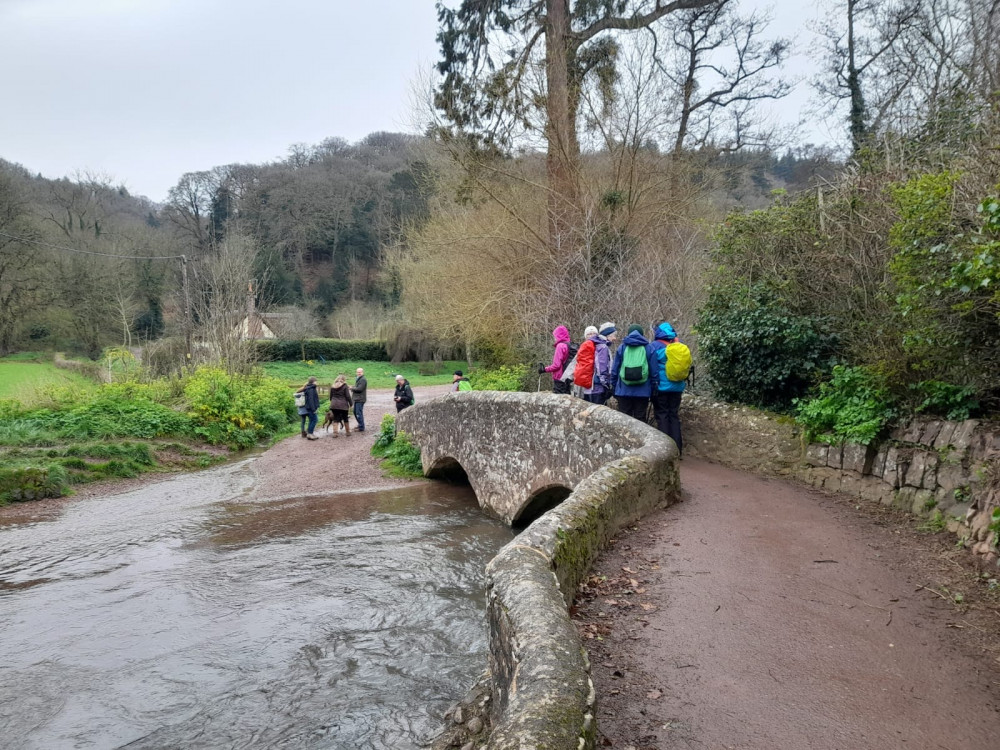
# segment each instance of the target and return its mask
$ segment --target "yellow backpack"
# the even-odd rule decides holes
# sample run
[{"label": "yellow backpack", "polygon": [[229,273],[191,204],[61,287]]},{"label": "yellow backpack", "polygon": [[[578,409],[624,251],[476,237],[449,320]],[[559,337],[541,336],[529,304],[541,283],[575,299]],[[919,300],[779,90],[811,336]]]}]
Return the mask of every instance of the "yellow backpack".
[{"label": "yellow backpack", "polygon": [[667,377],[671,382],[681,382],[687,380],[691,368],[692,360],[691,354],[689,348],[684,344],[679,342],[675,342],[666,345],[666,364],[665,368]]}]

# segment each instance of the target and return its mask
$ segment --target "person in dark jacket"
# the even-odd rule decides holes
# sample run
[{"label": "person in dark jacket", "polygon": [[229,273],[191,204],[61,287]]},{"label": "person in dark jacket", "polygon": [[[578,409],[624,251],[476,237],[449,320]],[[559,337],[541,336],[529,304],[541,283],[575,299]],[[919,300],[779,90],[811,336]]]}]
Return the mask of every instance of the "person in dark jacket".
[{"label": "person in dark jacket", "polygon": [[560,325],[553,330],[554,348],[552,363],[547,366],[539,362],[539,375],[547,372],[551,374],[553,379],[553,393],[570,394],[570,383],[562,380],[564,370],[571,360],[570,343],[570,335],[566,326]]},{"label": "person in dark jacket", "polygon": [[[318,439],[314,434],[320,402],[315,376],[311,376],[303,387],[295,392],[305,394],[304,415],[300,412],[302,419],[302,437],[312,440]],[[305,426],[308,419],[308,427]]]},{"label": "person in dark jacket", "polygon": [[667,370],[667,346],[679,342],[677,333],[669,322],[662,322],[657,327],[654,334],[655,339],[652,345],[656,353],[657,359],[658,388],[654,391],[652,397],[655,416],[659,430],[674,440],[681,455],[683,448],[679,408],[686,385],[686,380],[670,381]]},{"label": "person in dark jacket", "polygon": [[414,403],[414,397],[413,392],[409,383],[403,375],[396,375],[396,385],[394,395],[394,399],[396,406],[397,413],[410,406]]},{"label": "person in dark jacket", "polygon": [[365,432],[364,407],[366,401],[367,381],[365,377],[363,368],[357,368],[355,385],[351,389],[354,403],[353,406],[355,416],[357,423],[357,432]]},{"label": "person in dark jacket", "polygon": [[340,373],[336,378],[330,390],[330,409],[332,413],[332,423],[335,438],[339,436],[340,427],[344,426],[345,436],[350,436],[349,421],[349,413],[352,403],[351,389],[346,382],[346,374]]},{"label": "person in dark jacket", "polygon": [[[611,388],[618,402],[618,410],[645,423],[649,402],[652,394],[656,392],[658,385],[657,363],[655,350],[643,335],[641,325],[632,325],[617,352],[610,372]],[[630,347],[642,347],[646,357],[647,377],[642,383],[634,384],[625,383],[621,372],[626,351]]]}]

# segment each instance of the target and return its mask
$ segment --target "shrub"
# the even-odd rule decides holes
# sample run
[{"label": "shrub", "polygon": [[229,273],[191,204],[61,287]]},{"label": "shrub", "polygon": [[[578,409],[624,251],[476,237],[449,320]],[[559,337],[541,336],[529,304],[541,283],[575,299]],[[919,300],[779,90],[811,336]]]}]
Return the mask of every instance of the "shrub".
[{"label": "shrub", "polygon": [[294,418],[295,408],[286,386],[276,379],[258,375],[246,377],[231,376],[219,368],[199,368],[185,383],[184,393],[189,405],[189,415],[195,426],[193,432],[211,444],[223,443],[235,448],[246,448],[275,433]]},{"label": "shrub", "polygon": [[391,413],[383,416],[379,432],[371,451],[371,455],[383,458],[383,466],[392,476],[411,476],[418,477],[423,475],[422,468],[420,449],[412,443],[407,435],[401,432],[396,433],[395,418]]},{"label": "shrub", "polygon": [[303,340],[267,340],[255,342],[256,354],[259,361],[293,361],[326,359],[330,361],[353,360],[380,361],[390,361],[383,341],[326,339],[305,339]]},{"label": "shrub", "polygon": [[384,456],[386,452],[391,445],[395,437],[395,417],[391,414],[385,414],[381,420],[379,432],[371,450],[372,455],[378,457]]},{"label": "shrub", "polygon": [[977,398],[975,389],[969,386],[959,386],[935,380],[928,380],[915,384],[910,388],[919,401],[915,409],[916,413],[925,413],[943,417],[949,420],[959,421],[969,419],[973,414],[978,412],[980,404]]},{"label": "shrub", "polygon": [[523,382],[530,369],[525,365],[515,365],[511,366],[503,365],[494,369],[488,369],[470,373],[469,378],[474,390],[516,391],[523,390]]},{"label": "shrub", "polygon": [[869,445],[880,437],[897,416],[896,404],[889,390],[884,378],[862,367],[837,366],[833,370],[832,379],[819,385],[817,396],[798,402],[796,417],[799,422],[804,425],[810,438],[833,444],[848,442]]},{"label": "shrub", "polygon": [[184,414],[142,396],[127,399],[100,388],[90,400],[65,409],[42,409],[30,412],[28,423],[54,432],[60,437],[68,439],[104,439],[120,437],[151,438],[166,435],[190,435],[190,423]]},{"label": "shrub", "polygon": [[399,476],[423,476],[420,449],[411,442],[405,433],[399,432],[396,436],[391,445],[385,454],[384,460],[391,474]]},{"label": "shrub", "polygon": [[713,288],[700,314],[698,326],[700,353],[721,398],[760,407],[783,410],[789,408],[795,399],[806,394],[809,388],[830,366],[834,337],[825,331],[822,321],[789,312],[773,292],[758,286],[742,294],[723,288]]},{"label": "shrub", "polygon": [[1000,334],[1000,201],[989,197],[979,203],[975,217],[962,198],[961,174],[946,171],[919,175],[892,189],[900,219],[892,226],[889,237],[894,253],[889,269],[897,290],[896,313],[904,321],[903,342],[910,370],[942,380],[973,386],[979,396],[996,399],[1000,370],[1000,355],[995,344]]}]

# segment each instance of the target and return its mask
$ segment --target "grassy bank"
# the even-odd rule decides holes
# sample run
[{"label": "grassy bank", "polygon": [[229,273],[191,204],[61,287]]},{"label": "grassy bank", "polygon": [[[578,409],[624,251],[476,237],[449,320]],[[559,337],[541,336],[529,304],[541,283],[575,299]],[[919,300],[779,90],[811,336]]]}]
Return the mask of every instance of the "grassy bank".
[{"label": "grassy bank", "polygon": [[206,466],[223,459],[228,451],[248,448],[288,431],[295,409],[285,383],[262,375],[236,379],[217,369],[203,368],[181,379],[94,385],[87,389],[76,387],[53,387],[36,394],[36,403],[28,405],[14,399],[0,400],[0,504],[65,495],[76,484],[114,477],[130,478],[145,472]]},{"label": "grassy bank", "polygon": [[310,364],[306,362],[266,362],[261,365],[268,376],[282,380],[288,385],[302,385],[309,376],[316,376],[322,387],[328,387],[339,372],[348,376],[348,382],[353,383],[356,369],[360,367],[364,369],[370,388],[393,388],[395,384],[395,374],[402,374],[414,386],[438,385],[451,383],[454,370],[466,371],[469,367],[465,361],[444,361],[436,369],[434,363],[400,363],[394,365],[386,362],[364,361],[340,361]]},{"label": "grassy bank", "polygon": [[13,399],[27,405],[37,402],[39,393],[54,388],[75,388],[83,390],[90,390],[96,387],[96,383],[77,373],[57,368],[53,363],[20,357],[0,358],[0,399]]}]

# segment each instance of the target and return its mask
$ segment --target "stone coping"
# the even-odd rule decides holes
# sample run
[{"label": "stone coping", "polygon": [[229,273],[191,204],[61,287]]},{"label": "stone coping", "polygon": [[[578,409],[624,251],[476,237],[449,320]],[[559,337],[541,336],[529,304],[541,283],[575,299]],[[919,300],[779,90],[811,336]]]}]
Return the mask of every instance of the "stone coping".
[{"label": "stone coping", "polygon": [[[598,553],[617,531],[653,509],[679,500],[676,445],[655,429],[610,409],[561,395],[483,392],[466,392],[413,407],[402,412],[397,426],[427,451],[424,470],[448,457],[461,463],[474,487],[478,484],[489,493],[498,488],[482,486],[500,476],[488,453],[502,458],[505,446],[524,459],[510,462],[512,487],[532,486],[532,472],[554,469],[548,462],[568,460],[581,469],[570,494],[561,504],[542,515],[487,564],[490,684],[489,721],[492,731],[473,745],[498,750],[529,748],[576,750],[593,747],[596,738],[595,699],[587,655],[567,609]],[[565,456],[560,450],[549,451],[533,462],[523,450],[534,442],[520,439],[518,447],[502,440],[491,442],[501,450],[485,451],[476,439],[498,436],[497,426],[531,424],[546,442],[561,438],[573,449],[590,455]],[[435,438],[435,429],[447,425],[451,435]],[[462,455],[447,455],[441,444]]]}]

